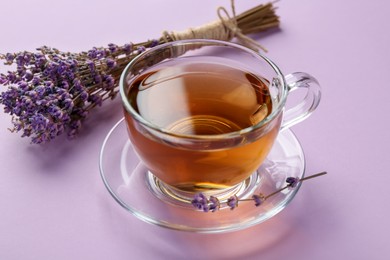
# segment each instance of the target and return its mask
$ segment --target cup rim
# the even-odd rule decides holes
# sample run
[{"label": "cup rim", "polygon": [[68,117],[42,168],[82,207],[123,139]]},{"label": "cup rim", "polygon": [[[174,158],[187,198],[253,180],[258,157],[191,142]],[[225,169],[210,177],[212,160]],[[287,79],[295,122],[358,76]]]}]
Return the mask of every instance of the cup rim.
[{"label": "cup rim", "polygon": [[[276,64],[258,51],[255,51],[242,45],[235,43],[226,41],[207,39],[190,39],[188,40],[178,40],[158,45],[139,54],[128,63],[121,74],[119,82],[119,90],[122,102],[127,112],[129,112],[134,119],[144,126],[160,133],[178,138],[203,140],[222,139],[233,138],[242,136],[242,135],[250,133],[258,129],[267,124],[277,117],[282,111],[285,106],[288,90],[284,75]],[[267,117],[256,124],[239,130],[223,134],[205,135],[183,134],[170,131],[152,123],[145,119],[138,113],[135,110],[131,105],[127,98],[127,94],[125,90],[126,81],[126,77],[133,64],[144,57],[157,50],[170,46],[175,46],[186,45],[189,44],[202,44],[228,46],[240,49],[266,62],[273,69],[280,81],[282,92],[280,101],[277,105],[276,109],[271,112]]]}]

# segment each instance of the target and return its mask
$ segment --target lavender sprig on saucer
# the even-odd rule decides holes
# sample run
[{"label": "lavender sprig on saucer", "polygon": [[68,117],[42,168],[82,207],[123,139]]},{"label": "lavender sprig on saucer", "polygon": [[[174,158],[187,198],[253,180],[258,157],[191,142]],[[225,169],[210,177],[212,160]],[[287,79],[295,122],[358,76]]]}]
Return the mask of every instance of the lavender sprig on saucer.
[{"label": "lavender sprig on saucer", "polygon": [[[250,199],[239,199],[235,194],[227,199],[226,205],[232,210],[238,207],[239,202],[250,201],[254,202],[254,206],[258,207],[262,205],[264,201],[273,196],[286,189],[293,189],[297,187],[299,183],[301,183],[306,180],[317,177],[327,174],[327,172],[322,172],[302,178],[294,177],[290,177],[286,178],[287,185],[276,191],[272,193],[267,195],[261,194],[253,194]],[[191,202],[194,207],[204,212],[210,212],[208,211],[214,212],[220,209],[222,203],[216,197],[212,196],[208,199],[203,193],[199,193],[194,196],[194,198]]]}]

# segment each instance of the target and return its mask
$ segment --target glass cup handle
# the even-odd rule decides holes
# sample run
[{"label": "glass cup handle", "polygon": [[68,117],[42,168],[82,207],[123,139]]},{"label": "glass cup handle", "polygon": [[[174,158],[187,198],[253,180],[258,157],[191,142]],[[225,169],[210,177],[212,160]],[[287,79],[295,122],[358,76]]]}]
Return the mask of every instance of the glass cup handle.
[{"label": "glass cup handle", "polygon": [[321,97],[321,89],[319,84],[317,80],[309,74],[301,72],[298,72],[286,75],[285,78],[288,88],[289,95],[293,91],[301,88],[305,88],[307,92],[304,98],[296,105],[291,108],[287,109],[284,113],[283,121],[280,130],[282,131],[304,120],[316,109],[319,104]]}]

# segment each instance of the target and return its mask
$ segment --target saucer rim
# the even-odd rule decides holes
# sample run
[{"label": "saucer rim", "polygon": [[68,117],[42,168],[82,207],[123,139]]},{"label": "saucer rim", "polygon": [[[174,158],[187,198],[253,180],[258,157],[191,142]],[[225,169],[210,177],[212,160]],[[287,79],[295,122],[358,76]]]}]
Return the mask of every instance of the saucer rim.
[{"label": "saucer rim", "polygon": [[[189,225],[185,226],[182,224],[177,224],[159,220],[147,215],[142,214],[135,209],[131,207],[125,202],[114,192],[105,175],[103,168],[104,168],[103,163],[104,149],[106,146],[108,141],[112,135],[124,121],[124,116],[112,127],[105,137],[99,155],[99,172],[105,186],[116,202],[127,211],[139,219],[147,223],[169,229],[197,233],[222,233],[240,230],[254,226],[270,219],[282,211],[294,199],[300,188],[302,183],[300,182],[291,192],[285,204],[281,203],[273,209],[271,214],[268,214],[267,218],[257,218],[243,225],[230,226],[229,228],[224,227],[224,228],[209,227],[205,228],[193,227]],[[294,140],[299,147],[300,152],[302,156],[302,167],[300,171],[299,177],[302,178],[305,176],[306,168],[306,157],[300,141],[291,129],[284,129],[283,132],[287,132]],[[194,210],[195,213],[200,213],[195,210]]]}]

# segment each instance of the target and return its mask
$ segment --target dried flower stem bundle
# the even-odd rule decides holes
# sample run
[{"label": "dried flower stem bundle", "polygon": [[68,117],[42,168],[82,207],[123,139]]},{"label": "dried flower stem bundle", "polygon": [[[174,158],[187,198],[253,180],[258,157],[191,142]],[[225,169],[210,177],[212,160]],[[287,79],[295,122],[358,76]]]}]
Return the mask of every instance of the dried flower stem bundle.
[{"label": "dried flower stem bundle", "polygon": [[117,87],[120,76],[125,66],[136,56],[147,49],[169,41],[194,38],[215,39],[228,41],[235,37],[239,39],[244,44],[252,48],[262,48],[245,34],[256,33],[279,25],[279,19],[275,13],[272,3],[260,5],[241,14],[235,15],[234,5],[232,1],[233,18],[230,18],[225,8],[218,8],[219,20],[206,25],[181,32],[164,32],[160,38],[134,44],[129,42],[121,46],[110,43],[107,47],[93,48],[89,51],[77,53],[65,52],[45,46],[38,48],[36,53],[26,51],[15,53],[0,54],[0,59],[4,60],[6,65],[16,66],[16,70],[0,74],[0,84],[8,88],[0,94],[0,102],[4,107],[4,111],[12,116],[13,127],[11,132],[21,132],[23,137],[30,137],[32,143],[44,143],[48,142],[66,131],[69,137],[73,137],[78,133],[82,122],[93,108],[101,105],[103,101],[115,98],[118,92]]}]

